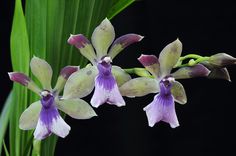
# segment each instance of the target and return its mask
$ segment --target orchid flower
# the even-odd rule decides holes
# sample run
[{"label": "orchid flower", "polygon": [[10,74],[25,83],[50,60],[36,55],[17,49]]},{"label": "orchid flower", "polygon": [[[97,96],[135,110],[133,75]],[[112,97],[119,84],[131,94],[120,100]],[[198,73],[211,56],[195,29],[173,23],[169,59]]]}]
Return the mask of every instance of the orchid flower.
[{"label": "orchid flower", "polygon": [[120,87],[120,91],[123,96],[133,97],[138,96],[143,96],[150,93],[155,93],[160,92],[154,98],[152,102],[144,108],[148,119],[149,126],[153,127],[157,122],[162,121],[169,123],[172,128],[178,127],[179,125],[175,109],[175,101],[181,104],[186,104],[187,100],[186,94],[183,86],[175,79],[182,79],[191,78],[199,76],[207,76],[210,72],[207,68],[200,64],[190,67],[183,67],[172,73],[171,72],[172,69],[176,64],[181,55],[182,49],[182,44],[177,38],[177,40],[167,45],[161,52],[158,59],[155,55],[141,55],[138,59],[145,68],[151,73],[152,77],[141,77],[135,78],[125,83]]},{"label": "orchid flower", "polygon": [[41,140],[49,136],[53,133],[63,138],[67,136],[71,128],[63,119],[60,115],[58,109],[64,112],[73,118],[78,119],[88,119],[96,115],[92,107],[87,104],[88,103],[81,99],[63,99],[59,97],[59,94],[62,90],[68,77],[79,69],[77,66],[67,66],[62,69],[58,78],[56,85],[53,90],[51,86],[52,72],[51,66],[45,61],[37,57],[33,57],[30,63],[31,70],[34,76],[41,82],[43,89],[40,89],[29,77],[22,73],[18,72],[13,72],[9,73],[9,76],[12,81],[19,83],[24,86],[31,90],[40,96],[40,100],[33,103],[23,112],[20,118],[19,125],[20,129],[24,130],[28,130],[35,129],[34,134],[34,139]]},{"label": "orchid flower", "polygon": [[[125,105],[125,102],[119,91],[119,87],[126,82],[132,78],[122,69],[120,67],[111,65],[112,61],[118,53],[119,53],[126,47],[131,44],[142,40],[142,36],[135,34],[130,34],[124,35],[120,37],[113,42],[115,36],[115,32],[113,26],[107,18],[102,21],[100,25],[96,27],[91,37],[92,45],[86,37],[81,34],[75,35],[71,35],[67,42],[72,45],[73,45],[80,50],[80,53],[88,59],[92,64],[88,66],[76,73],[71,75],[67,82],[65,86],[63,97],[68,98],[83,97],[91,93],[95,85],[95,90],[91,100],[91,104],[93,107],[97,107],[105,103],[115,105],[120,107]],[[96,55],[94,50],[94,49],[96,50]]]}]

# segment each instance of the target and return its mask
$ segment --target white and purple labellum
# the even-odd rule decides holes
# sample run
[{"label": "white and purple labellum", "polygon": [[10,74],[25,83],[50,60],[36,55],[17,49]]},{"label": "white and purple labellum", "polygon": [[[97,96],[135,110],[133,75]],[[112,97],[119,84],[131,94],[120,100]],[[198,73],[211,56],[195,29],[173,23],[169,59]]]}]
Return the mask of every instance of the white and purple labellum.
[{"label": "white and purple labellum", "polygon": [[55,99],[52,93],[46,90],[45,90],[41,92],[41,97],[42,95],[41,101],[42,107],[39,118],[34,134],[35,138],[39,140],[43,139],[50,135],[52,133],[64,138],[66,136],[67,136],[70,130],[70,126],[66,124],[64,120],[61,117],[55,104]]},{"label": "white and purple labellum", "polygon": [[150,104],[144,108],[144,111],[146,111],[146,114],[148,118],[148,122],[150,127],[152,127],[157,123],[160,121],[163,121],[169,123],[172,128],[178,127],[179,125],[175,110],[174,99],[171,93],[172,84],[170,83],[174,80],[172,77],[168,77],[161,80],[159,84],[160,86],[160,93],[154,97],[154,99],[151,104]]},{"label": "white and purple labellum", "polygon": [[115,79],[111,72],[112,68],[112,67],[111,63],[110,65],[111,59],[110,57],[105,57],[100,61],[98,62],[97,66],[99,73],[96,78],[95,81],[95,91],[93,96],[91,100],[91,104],[95,107],[97,107],[104,103],[106,103],[113,104],[119,106],[124,106],[125,104],[125,103],[120,93]]}]

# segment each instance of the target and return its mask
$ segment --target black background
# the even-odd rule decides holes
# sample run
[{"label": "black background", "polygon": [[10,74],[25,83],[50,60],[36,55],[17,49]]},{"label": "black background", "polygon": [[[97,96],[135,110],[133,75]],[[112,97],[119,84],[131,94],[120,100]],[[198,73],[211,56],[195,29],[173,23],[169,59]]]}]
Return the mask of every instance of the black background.
[{"label": "black background", "polygon": [[[204,78],[200,78],[179,81],[185,86],[188,98],[188,103],[183,106],[176,103],[176,109],[178,117],[181,126],[175,129],[171,129],[168,124],[162,122],[157,124],[152,129],[148,125],[145,113],[142,109],[152,101],[154,94],[139,98],[132,99],[126,98],[127,106],[120,108],[114,106],[104,105],[96,109],[98,117],[88,120],[74,120],[68,117],[66,121],[72,128],[70,134],[64,139],[59,139],[56,150],[56,155],[78,155],[82,156],[99,155],[125,156],[132,155],[140,156],[149,155],[161,155],[170,156],[179,155],[183,156],[216,155],[236,155],[235,149],[235,111],[234,107],[235,103],[236,73],[236,66],[228,68],[231,75],[232,83],[222,80],[211,80]],[[145,36],[142,42],[131,46],[126,49],[119,55],[115,58],[114,63],[124,68],[134,67],[142,67],[137,60],[141,53],[146,54],[154,54],[158,56],[163,47],[174,40],[178,37],[183,43],[183,55],[190,53],[197,53],[203,55],[210,55],[215,53],[224,52],[236,56],[236,45],[235,41],[236,29],[236,21],[235,6],[233,1],[201,1],[179,0],[170,1],[150,0],[145,0],[134,3],[112,20],[117,36],[129,33],[138,33]],[[10,59],[9,40],[14,4],[9,1],[1,1],[0,19],[1,21],[0,29],[1,43],[1,62],[0,72],[1,81],[0,108],[2,106],[6,97],[13,84],[8,79],[7,72],[11,70]],[[85,100],[91,100],[89,96]]]}]

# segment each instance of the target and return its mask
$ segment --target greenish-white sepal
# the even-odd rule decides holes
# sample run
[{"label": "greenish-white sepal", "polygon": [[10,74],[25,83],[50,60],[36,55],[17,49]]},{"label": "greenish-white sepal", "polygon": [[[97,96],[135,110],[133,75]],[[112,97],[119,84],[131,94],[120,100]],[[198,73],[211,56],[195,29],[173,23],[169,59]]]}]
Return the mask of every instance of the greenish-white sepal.
[{"label": "greenish-white sepal", "polygon": [[118,56],[116,55],[120,53],[118,52],[120,52],[124,49],[122,45],[120,44],[116,44],[112,46],[108,54],[111,58],[112,59],[116,58],[114,57],[116,56]]},{"label": "greenish-white sepal", "polygon": [[159,92],[159,88],[158,81],[156,79],[143,77],[139,77],[139,78],[132,79],[129,81],[125,83],[119,88],[122,96],[133,97],[137,97],[144,96],[150,93],[155,93]]},{"label": "greenish-white sepal", "polygon": [[85,44],[85,46],[81,48],[79,48],[81,54],[87,58],[92,64],[95,64],[95,61],[97,57],[96,56],[92,45],[90,44]]},{"label": "greenish-white sepal", "polygon": [[28,84],[27,87],[29,89],[39,95],[40,95],[40,94],[42,90],[34,83],[35,82],[31,80]]},{"label": "greenish-white sepal", "polygon": [[53,72],[51,66],[44,60],[34,56],[31,60],[30,64],[31,70],[35,77],[37,77],[37,78],[41,83],[43,87],[43,89],[51,90],[51,84],[52,74]]},{"label": "greenish-white sepal", "polygon": [[176,102],[180,104],[186,104],[187,102],[187,97],[185,91],[185,90],[182,84],[177,81],[173,81],[175,82],[172,82],[172,87],[171,92]]},{"label": "greenish-white sepal", "polygon": [[161,52],[159,56],[160,70],[162,76],[166,76],[166,75],[170,74],[171,71],[174,66],[175,66],[179,59],[181,55],[182,49],[182,44],[178,39],[173,42],[167,45]]},{"label": "greenish-white sepal", "polygon": [[59,109],[67,114],[73,118],[78,119],[88,119],[98,115],[96,113],[93,109],[87,102],[81,99],[77,98],[75,99],[61,99],[56,102],[58,109]]},{"label": "greenish-white sepal", "polygon": [[57,92],[58,94],[62,91],[64,86],[66,82],[66,80],[63,76],[59,76],[57,80],[56,86],[54,87],[53,91]]},{"label": "greenish-white sepal", "polygon": [[67,81],[64,88],[63,99],[77,98],[81,98],[86,96],[91,93],[94,87],[95,81],[95,77],[97,76],[98,72],[97,68],[94,66],[90,66],[85,68],[84,68],[72,74]]},{"label": "greenish-white sepal", "polygon": [[107,53],[109,47],[113,41],[115,37],[115,32],[113,27],[110,21],[106,18],[101,22],[101,24],[100,25],[96,27],[92,35],[91,40],[94,47],[96,51],[98,59],[100,59],[104,56],[108,54]]},{"label": "greenish-white sepal", "polygon": [[23,130],[30,130],[35,128],[37,124],[39,116],[41,109],[42,106],[40,101],[37,101],[33,103],[21,114],[19,122],[19,128]]},{"label": "greenish-white sepal", "polygon": [[118,66],[112,66],[112,73],[115,78],[118,85],[119,86],[123,85],[123,84],[131,79],[131,76],[124,71],[123,69]]}]

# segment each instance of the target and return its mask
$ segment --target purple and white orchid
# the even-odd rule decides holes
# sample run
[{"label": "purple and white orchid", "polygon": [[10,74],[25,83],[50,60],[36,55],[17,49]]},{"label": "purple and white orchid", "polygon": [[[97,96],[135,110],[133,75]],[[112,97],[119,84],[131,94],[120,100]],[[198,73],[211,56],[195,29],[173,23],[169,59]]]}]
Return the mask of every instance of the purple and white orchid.
[{"label": "purple and white orchid", "polygon": [[121,95],[131,97],[139,96],[143,96],[150,93],[155,93],[160,92],[154,98],[152,102],[144,108],[146,112],[148,120],[149,126],[153,127],[157,122],[162,121],[169,123],[172,128],[178,127],[179,123],[176,114],[174,101],[175,101],[181,104],[186,104],[187,100],[184,88],[183,88],[182,84],[174,79],[183,79],[196,77],[201,76],[206,76],[209,74],[209,70],[201,64],[198,64],[192,67],[184,67],[179,69],[173,73],[171,73],[172,68],[176,65],[181,55],[182,49],[182,44],[177,38],[177,40],[167,45],[161,52],[158,59],[155,55],[141,55],[138,59],[146,69],[151,73],[153,78],[145,77],[141,77],[133,79],[127,82],[120,87]]},{"label": "purple and white orchid", "polygon": [[88,119],[96,115],[96,114],[90,105],[82,99],[63,99],[59,97],[59,94],[62,90],[68,78],[72,73],[76,72],[80,68],[77,66],[67,66],[62,69],[58,78],[56,85],[53,90],[51,86],[52,72],[51,66],[45,61],[37,57],[33,57],[30,63],[31,70],[34,76],[41,82],[43,89],[40,89],[29,77],[22,73],[18,72],[13,72],[9,73],[9,76],[12,81],[17,82],[25,86],[40,96],[41,98],[40,100],[35,102],[28,107],[22,114],[20,118],[19,125],[20,129],[24,130],[28,130],[35,129],[34,134],[34,139],[41,140],[49,136],[53,133],[63,138],[67,136],[71,128],[63,119],[60,115],[58,109],[64,112],[70,116],[77,119]]},{"label": "purple and white orchid", "polygon": [[[126,47],[131,44],[142,40],[143,36],[135,34],[130,34],[124,35],[120,37],[113,42],[115,36],[115,32],[113,27],[109,20],[106,17],[101,23],[94,31],[91,38],[92,45],[86,37],[81,34],[75,35],[71,35],[67,42],[72,45],[73,45],[79,49],[81,54],[87,58],[92,64],[83,69],[78,72],[74,73],[68,80],[65,86],[63,98],[79,97],[83,97],[91,93],[95,85],[95,90],[92,98],[91,103],[93,107],[97,107],[105,103],[115,105],[120,107],[125,105],[125,102],[119,91],[119,87],[126,82],[132,78],[124,71],[124,70],[117,66],[112,66],[111,64],[114,57]],[[94,50],[94,49],[96,50],[96,55]]]}]

